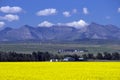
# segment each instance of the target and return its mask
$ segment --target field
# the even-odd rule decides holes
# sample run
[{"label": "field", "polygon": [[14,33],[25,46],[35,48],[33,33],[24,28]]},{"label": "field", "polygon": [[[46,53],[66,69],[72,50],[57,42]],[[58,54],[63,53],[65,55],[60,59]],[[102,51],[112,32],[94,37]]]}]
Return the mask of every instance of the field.
[{"label": "field", "polygon": [[0,79],[3,80],[120,80],[120,63],[118,62],[5,62],[7,63],[1,62],[0,65]]},{"label": "field", "polygon": [[57,53],[59,49],[86,49],[90,52],[88,53],[95,53],[108,51],[106,52],[116,52],[116,51],[120,52],[120,45],[90,45],[76,44],[70,44],[72,43],[68,44],[59,44],[45,43],[47,44],[43,43],[3,43],[5,44],[0,44],[0,51],[6,51],[4,52],[14,51],[20,53],[32,53],[34,51],[43,51],[43,52],[47,51],[51,53]]}]

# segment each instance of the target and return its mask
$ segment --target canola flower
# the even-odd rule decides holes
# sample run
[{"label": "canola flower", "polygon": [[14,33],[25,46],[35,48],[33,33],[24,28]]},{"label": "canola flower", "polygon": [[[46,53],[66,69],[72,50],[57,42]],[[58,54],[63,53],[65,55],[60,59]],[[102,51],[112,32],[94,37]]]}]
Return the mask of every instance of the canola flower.
[{"label": "canola flower", "polygon": [[120,80],[120,63],[118,62],[51,62],[53,63],[49,62],[1,62],[0,65],[0,80]]}]

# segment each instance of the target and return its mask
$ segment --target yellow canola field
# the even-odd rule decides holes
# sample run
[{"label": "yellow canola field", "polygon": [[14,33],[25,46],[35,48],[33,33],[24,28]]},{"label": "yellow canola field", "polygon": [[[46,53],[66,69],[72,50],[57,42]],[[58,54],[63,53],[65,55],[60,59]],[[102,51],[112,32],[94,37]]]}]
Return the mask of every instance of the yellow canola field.
[{"label": "yellow canola field", "polygon": [[1,62],[0,65],[0,80],[120,80],[120,62],[6,62]]}]

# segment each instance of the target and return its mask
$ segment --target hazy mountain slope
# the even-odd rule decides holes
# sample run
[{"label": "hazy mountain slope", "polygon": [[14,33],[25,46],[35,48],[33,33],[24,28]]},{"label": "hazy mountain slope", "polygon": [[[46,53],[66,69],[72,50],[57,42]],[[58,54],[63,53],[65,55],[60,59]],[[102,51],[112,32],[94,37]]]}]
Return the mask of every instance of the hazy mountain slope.
[{"label": "hazy mountain slope", "polygon": [[26,40],[38,40],[43,41],[47,40],[47,41],[51,40],[58,41],[71,41],[83,39],[83,40],[86,39],[101,39],[99,40],[105,39],[105,40],[109,39],[112,40],[110,39],[116,40],[114,39],[120,40],[120,28],[117,27],[113,25],[102,25],[95,23],[91,23],[91,24],[83,28],[77,29],[73,27],[65,26],[59,26],[55,25],[57,26],[47,27],[32,27],[28,25],[25,25],[17,29],[8,28],[4,28],[6,29],[0,31],[0,41],[9,41]]}]

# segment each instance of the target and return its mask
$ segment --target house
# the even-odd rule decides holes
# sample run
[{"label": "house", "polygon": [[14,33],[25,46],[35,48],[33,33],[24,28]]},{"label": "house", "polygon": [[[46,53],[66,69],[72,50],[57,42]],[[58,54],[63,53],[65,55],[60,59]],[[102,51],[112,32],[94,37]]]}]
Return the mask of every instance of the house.
[{"label": "house", "polygon": [[62,60],[65,61],[75,61],[75,58],[71,57],[66,57]]},{"label": "house", "polygon": [[50,59],[50,62],[58,62],[58,59]]},{"label": "house", "polygon": [[86,61],[86,59],[82,58],[78,58],[79,61]]}]

